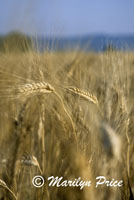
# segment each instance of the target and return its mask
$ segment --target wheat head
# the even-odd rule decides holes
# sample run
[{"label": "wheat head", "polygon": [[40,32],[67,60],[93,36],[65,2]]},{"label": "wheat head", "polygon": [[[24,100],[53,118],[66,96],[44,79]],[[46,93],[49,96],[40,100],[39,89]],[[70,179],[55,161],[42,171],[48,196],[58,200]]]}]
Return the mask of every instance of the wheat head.
[{"label": "wheat head", "polygon": [[86,99],[92,103],[97,104],[98,106],[98,102],[97,97],[91,94],[90,94],[87,92],[81,89],[71,86],[67,87],[69,88],[65,88],[66,90],[72,93],[80,96],[84,98],[85,99]]},{"label": "wheat head", "polygon": [[39,82],[35,83],[28,83],[21,86],[18,86],[16,90],[17,94],[22,95],[26,95],[26,96],[34,94],[40,94],[51,93],[55,90],[54,89],[49,83],[43,82]]}]

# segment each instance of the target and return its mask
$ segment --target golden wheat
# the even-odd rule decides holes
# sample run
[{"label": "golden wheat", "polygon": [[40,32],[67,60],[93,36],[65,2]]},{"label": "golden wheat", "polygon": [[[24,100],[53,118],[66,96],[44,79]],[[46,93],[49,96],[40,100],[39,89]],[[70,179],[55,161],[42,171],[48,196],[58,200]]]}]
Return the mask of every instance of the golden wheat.
[{"label": "golden wheat", "polygon": [[39,82],[37,83],[28,83],[21,86],[18,86],[17,88],[17,92],[16,90],[17,94],[23,95],[27,95],[25,96],[32,94],[42,94],[51,93],[55,90],[54,89],[49,83],[43,82]]},{"label": "golden wheat", "polygon": [[98,105],[98,102],[97,97],[91,94],[90,94],[87,92],[81,89],[71,86],[67,88],[66,89],[66,90],[72,93],[80,96],[84,98],[85,99],[86,99],[90,102]]},{"label": "golden wheat", "polygon": [[[15,56],[7,55],[6,59],[1,55],[0,68],[4,69],[8,72],[0,72],[0,103],[5,106],[1,106],[0,117],[1,126],[0,127],[0,140],[1,150],[5,155],[1,157],[0,170],[1,178],[6,182],[0,181],[0,185],[6,190],[7,186],[13,190],[19,200],[23,197],[25,199],[53,199],[57,200],[66,199],[71,199],[75,200],[80,199],[90,199],[95,200],[98,195],[100,199],[107,199],[107,195],[111,199],[129,199],[129,187],[127,183],[130,180],[132,192],[134,188],[133,167],[133,121],[133,93],[126,93],[123,88],[126,83],[123,78],[120,80],[120,75],[124,74],[123,70],[118,73],[118,68],[120,61],[126,59],[124,53],[122,57],[114,54],[103,54],[103,61],[100,66],[100,60],[98,55],[82,54],[82,59],[78,63],[79,57],[75,58],[73,63],[69,64],[73,53],[35,54],[31,52],[30,54]],[[62,189],[54,187],[48,189],[48,184],[46,183],[44,188],[38,190],[32,186],[32,178],[38,172],[46,178],[50,175],[67,177],[65,178],[70,179],[81,176],[84,180],[88,178],[92,180],[94,187],[95,178],[99,175],[103,175],[109,180],[119,178],[123,180],[128,176],[128,180],[124,182],[125,187],[115,191],[112,187],[105,187],[101,190],[96,190],[92,187],[79,191],[74,188],[68,188]],[[78,79],[83,87],[88,88],[89,84],[91,91],[87,91],[73,86],[77,85]],[[3,196],[3,189],[0,192],[0,198],[10,199],[11,198],[6,191]],[[129,69],[129,65],[134,65],[133,56],[131,60],[126,60],[125,66]],[[131,89],[133,92],[133,67],[131,67],[131,77],[127,78],[131,80]],[[1,97],[9,97],[13,97],[15,101],[4,100]],[[21,158],[25,151],[31,152],[31,155],[26,155]],[[111,89],[113,82],[118,91]],[[71,133],[74,133],[75,139],[69,138]],[[113,70],[113,62],[116,68],[115,74]],[[7,118],[3,117],[3,112],[6,112]],[[107,118],[108,108],[110,107],[110,113]],[[46,99],[46,95],[51,95],[51,98]],[[54,67],[57,62],[57,66],[56,71]],[[39,75],[38,68],[42,70]],[[59,90],[56,88],[64,88],[64,90]],[[112,70],[116,77],[112,76]],[[25,96],[25,102],[21,101]],[[73,142],[77,140],[77,145]],[[118,90],[119,81],[121,82]],[[110,77],[113,81],[111,84]],[[54,110],[54,114],[50,111]],[[71,86],[65,88],[64,86]],[[123,90],[122,94],[119,92]],[[126,141],[125,132],[127,137]]]}]

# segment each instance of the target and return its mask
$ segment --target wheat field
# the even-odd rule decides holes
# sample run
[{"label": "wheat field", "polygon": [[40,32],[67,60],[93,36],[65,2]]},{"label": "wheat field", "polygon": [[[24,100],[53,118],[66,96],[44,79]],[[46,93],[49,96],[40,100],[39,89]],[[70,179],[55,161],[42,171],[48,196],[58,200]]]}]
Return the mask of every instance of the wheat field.
[{"label": "wheat field", "polygon": [[[133,199],[134,189],[134,160],[133,156],[134,146],[133,138],[134,130],[134,62],[134,54],[130,52],[124,52],[112,51],[101,53],[89,53],[77,51],[59,52],[47,52],[41,53],[29,51],[24,53],[14,53],[8,52],[0,54],[0,199],[3,200],[15,199],[20,200],[67,200],[95,200],[99,198],[101,200],[126,200]],[[85,181],[91,180],[91,186],[80,189],[80,187],[50,187],[48,181],[51,176],[57,177],[62,177],[66,180],[74,180],[80,177]],[[96,188],[96,177],[103,176],[108,180],[122,180],[124,184],[120,187],[109,187],[105,183]],[[45,181],[43,187],[37,188],[32,185],[32,178],[37,175],[41,175]]]}]

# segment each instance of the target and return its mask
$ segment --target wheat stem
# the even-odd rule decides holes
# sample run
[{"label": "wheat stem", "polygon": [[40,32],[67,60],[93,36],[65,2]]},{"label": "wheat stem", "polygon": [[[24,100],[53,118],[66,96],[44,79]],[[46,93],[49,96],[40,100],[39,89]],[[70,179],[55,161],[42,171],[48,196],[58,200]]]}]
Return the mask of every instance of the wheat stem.
[{"label": "wheat stem", "polygon": [[15,199],[16,200],[17,200],[17,196],[15,194],[7,185],[4,181],[0,179],[0,187],[1,185],[4,189],[5,188],[12,194]]},{"label": "wheat stem", "polygon": [[73,121],[71,117],[67,111],[64,104],[62,97],[55,91],[54,90],[54,94],[57,96],[61,103],[64,111],[70,120],[72,126],[75,139],[78,145],[77,138],[77,137],[74,125]]}]

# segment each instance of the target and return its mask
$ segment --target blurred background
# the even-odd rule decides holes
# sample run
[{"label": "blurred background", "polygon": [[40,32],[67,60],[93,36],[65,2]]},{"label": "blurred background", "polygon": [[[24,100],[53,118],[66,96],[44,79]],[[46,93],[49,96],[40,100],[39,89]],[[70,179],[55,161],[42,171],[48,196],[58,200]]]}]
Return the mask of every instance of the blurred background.
[{"label": "blurred background", "polygon": [[30,37],[34,37],[38,41],[40,50],[44,50],[47,44],[47,49],[61,49],[61,50],[69,48],[80,48],[88,50],[98,51],[102,51],[106,49],[110,45],[117,49],[130,50],[134,50],[134,0],[125,1],[127,0],[114,0],[110,1],[104,0],[100,1],[86,0],[67,0],[69,1],[61,0],[25,0],[21,1],[17,0],[1,0],[0,11],[0,32],[1,38],[8,34],[20,33]]}]

